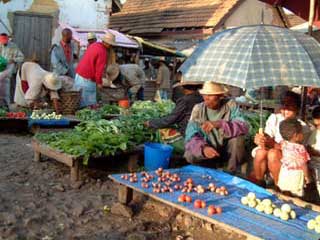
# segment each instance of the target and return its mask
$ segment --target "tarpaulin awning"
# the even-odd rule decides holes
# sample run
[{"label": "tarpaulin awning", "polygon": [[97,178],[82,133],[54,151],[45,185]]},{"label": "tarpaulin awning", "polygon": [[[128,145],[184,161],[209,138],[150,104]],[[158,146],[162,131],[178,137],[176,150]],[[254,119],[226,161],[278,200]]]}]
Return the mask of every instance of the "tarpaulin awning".
[{"label": "tarpaulin awning", "polygon": [[143,38],[137,37],[133,37],[139,44],[143,55],[165,56],[172,57],[186,57],[186,55],[179,51],[162,46],[145,40]]},{"label": "tarpaulin awning", "polygon": [[[276,6],[280,6],[285,8],[291,11],[295,14],[308,21],[309,17],[310,0],[260,0],[260,1]],[[315,1],[315,8],[314,25],[320,27],[320,5],[318,1]]]},{"label": "tarpaulin awning", "polygon": [[99,40],[105,33],[109,31],[111,33],[115,36],[115,40],[117,44],[117,46],[121,47],[130,48],[139,48],[139,46],[136,41],[133,40],[128,37],[124,34],[114,30],[110,29],[86,29],[74,28],[64,23],[59,22],[61,23],[59,23],[62,28],[70,28],[73,34],[73,38],[80,43],[80,46],[87,46],[88,42],[87,41],[87,36],[88,32],[94,32],[96,35]]}]

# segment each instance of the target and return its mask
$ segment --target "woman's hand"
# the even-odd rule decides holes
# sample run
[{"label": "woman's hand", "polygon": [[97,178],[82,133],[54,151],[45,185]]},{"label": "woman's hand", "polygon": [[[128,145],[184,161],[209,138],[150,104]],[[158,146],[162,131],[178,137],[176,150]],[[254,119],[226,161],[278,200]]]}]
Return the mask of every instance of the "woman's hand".
[{"label": "woman's hand", "polygon": [[210,133],[213,129],[221,127],[220,126],[220,125],[218,121],[205,121],[201,126],[202,130],[206,133],[208,133],[206,134]]},{"label": "woman's hand", "polygon": [[203,149],[203,154],[206,158],[210,159],[212,158],[219,157],[220,155],[214,148],[209,146],[205,146]]},{"label": "woman's hand", "polygon": [[266,144],[267,140],[266,136],[263,134],[258,133],[255,135],[254,142],[254,143],[260,147],[264,148]]}]

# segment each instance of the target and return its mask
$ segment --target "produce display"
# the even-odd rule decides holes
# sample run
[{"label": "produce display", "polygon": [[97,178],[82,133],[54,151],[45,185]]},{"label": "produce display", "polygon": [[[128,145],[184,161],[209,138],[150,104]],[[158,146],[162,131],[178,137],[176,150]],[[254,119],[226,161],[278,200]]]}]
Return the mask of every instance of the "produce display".
[{"label": "produce display", "polygon": [[[142,104],[145,106],[149,106],[145,111],[141,106],[142,102],[138,102],[132,106],[132,113],[129,115],[121,116],[117,119],[111,120],[106,120],[102,119],[94,121],[85,121],[81,123],[71,131],[45,134],[37,134],[36,137],[39,141],[47,144],[51,147],[65,153],[77,156],[82,156],[84,160],[83,164],[87,164],[89,157],[93,157],[113,155],[119,152],[129,151],[139,144],[150,141],[157,141],[158,135],[155,130],[144,127],[144,122],[153,118],[163,116],[171,112],[174,105],[172,102],[166,101],[159,103],[152,103]],[[140,108],[139,112],[136,108]]]},{"label": "produce display", "polygon": [[3,108],[0,108],[0,117],[5,117],[7,113],[7,110]]},{"label": "produce display", "polygon": [[57,112],[53,112],[49,114],[47,113],[42,113],[38,111],[33,111],[30,117],[31,119],[36,120],[60,120],[62,117],[62,115],[58,114],[55,113]]},{"label": "produce display", "polygon": [[296,217],[296,211],[292,210],[289,204],[283,204],[280,208],[275,205],[270,199],[264,199],[262,200],[258,199],[254,193],[250,192],[248,195],[241,198],[241,203],[255,209],[259,212],[264,213],[269,215],[273,214],[274,216],[286,221],[290,219],[295,219]]},{"label": "produce display", "polygon": [[307,223],[307,227],[309,230],[313,230],[317,233],[320,233],[320,215],[319,215],[313,219],[309,220]]},{"label": "produce display", "polygon": [[7,112],[5,116],[8,118],[21,119],[23,119],[27,117],[27,114],[24,112]]},{"label": "produce display", "polygon": [[93,120],[98,120],[106,118],[108,115],[115,114],[120,114],[120,107],[119,107],[116,105],[106,104],[99,108],[87,108],[80,110],[76,112],[76,117],[80,120],[84,121]]}]

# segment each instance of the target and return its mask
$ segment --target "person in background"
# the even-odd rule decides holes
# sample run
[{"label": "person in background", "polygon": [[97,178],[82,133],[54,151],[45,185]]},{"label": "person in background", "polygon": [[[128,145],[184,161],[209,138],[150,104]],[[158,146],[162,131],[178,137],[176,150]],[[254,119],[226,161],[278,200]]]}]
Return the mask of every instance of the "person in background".
[{"label": "person in background", "polygon": [[144,100],[144,86],[146,78],[143,69],[139,65],[135,64],[124,64],[119,66],[118,64],[113,64],[109,66],[108,65],[106,77],[104,80],[104,86],[114,88],[125,88],[126,92],[130,91],[131,99],[132,101],[139,100]]},{"label": "person in background", "polygon": [[13,74],[15,74],[18,67],[24,60],[24,56],[23,54],[14,42],[10,41],[9,40],[9,36],[5,33],[1,33],[0,36],[0,56],[5,59],[6,63],[6,68],[2,71],[0,73],[0,83],[2,83],[0,87],[0,99],[2,99],[6,102],[7,106],[11,101],[10,91],[11,87],[11,78]]},{"label": "person in background", "polygon": [[62,40],[57,44],[53,45],[52,49],[51,50],[51,63],[53,72],[54,72],[58,75],[65,75],[73,78],[75,77],[74,62],[75,58],[77,58],[76,54],[74,54],[76,47],[72,41],[72,32],[70,29],[66,28],[62,30]]},{"label": "person in background", "polygon": [[320,104],[319,99],[318,91],[319,91],[318,89],[314,88],[313,89],[312,88],[308,94],[307,99],[307,104],[310,106],[316,106]]},{"label": "person in background", "polygon": [[87,47],[88,47],[92,44],[96,42],[97,42],[97,38],[95,33],[93,32],[89,32],[87,35],[87,40],[88,42]]},{"label": "person in background", "polygon": [[[201,87],[203,83],[195,83],[181,82],[173,87],[183,87],[184,96],[178,99],[175,107],[172,112],[168,115],[164,117],[157,119],[153,119],[149,121],[145,122],[145,126],[155,129],[163,129],[163,131],[160,131],[162,138],[163,142],[171,144],[174,148],[175,153],[182,154],[184,153],[184,137],[187,125],[190,118],[193,107],[197,104],[201,103],[203,100],[202,96],[200,95],[198,91]],[[175,131],[175,124],[177,128],[177,131]],[[168,133],[168,136],[165,134]]]},{"label": "person in background", "polygon": [[146,77],[147,80],[151,80],[155,79],[156,75],[155,69],[154,68],[151,63],[149,58],[146,58],[144,62],[144,69],[143,69],[145,73]]},{"label": "person in background", "polygon": [[60,77],[55,73],[49,72],[40,67],[37,63],[31,62],[26,62],[22,64],[20,71],[19,69],[16,79],[16,87],[15,91],[14,102],[19,106],[26,107],[30,107],[36,109],[42,107],[42,98],[49,94],[51,100],[52,100],[55,111],[58,113],[60,112],[59,103],[59,98],[58,91],[62,86],[62,76]]},{"label": "person in background", "polygon": [[205,166],[213,166],[216,161],[218,160],[228,161],[227,169],[232,172],[236,172],[244,159],[245,149],[245,139],[244,135],[248,134],[249,127],[243,118],[240,110],[234,100],[225,98],[225,94],[228,92],[222,85],[209,81],[204,83],[203,88],[198,92],[203,96],[204,102],[194,106],[186,131],[185,138],[185,153],[184,155],[187,161],[192,164],[199,164]]},{"label": "person in background", "polygon": [[302,197],[304,193],[304,186],[310,183],[310,179],[308,165],[308,161],[310,160],[310,156],[306,149],[302,143],[304,138],[302,125],[297,119],[293,118],[289,118],[281,122],[279,127],[281,135],[283,139],[281,143],[281,150],[282,154],[281,159],[281,166],[279,175],[278,186],[282,191],[288,191],[292,194],[297,196]]},{"label": "person in background", "polygon": [[313,177],[316,183],[316,184],[319,196],[320,194],[320,106],[318,106],[312,111],[312,115],[313,121],[315,128],[311,133],[309,138],[307,142],[307,147],[308,151],[311,156],[311,160],[309,164],[310,169]]},{"label": "person in background", "polygon": [[102,79],[105,68],[107,64],[107,51],[111,46],[115,45],[115,38],[113,34],[107,32],[102,38],[102,42],[98,42],[94,43],[87,49],[79,63],[76,70],[75,85],[75,89],[81,90],[81,102],[80,106],[84,107],[97,104],[96,93],[96,87],[102,88]]},{"label": "person in background", "polygon": [[182,85],[180,84],[182,80],[182,74],[179,70],[176,74],[176,82],[174,84],[175,87],[173,88],[172,93],[172,101],[176,103],[177,103],[178,99],[184,96],[184,89]]},{"label": "person in background", "polygon": [[158,71],[156,81],[156,88],[160,98],[163,100],[169,99],[168,98],[168,92],[170,88],[170,71],[166,64],[165,58],[163,57],[160,58],[160,59]]},{"label": "person in background", "polygon": [[[268,170],[270,171],[270,174],[276,185],[278,181],[279,172],[281,165],[281,148],[280,144],[283,139],[281,135],[279,127],[281,122],[286,119],[296,118],[299,111],[300,105],[300,95],[295,93],[291,91],[287,91],[282,97],[281,102],[280,113],[275,113],[270,115],[266,122],[264,133],[258,133],[255,135],[254,142],[259,147],[253,148],[252,155],[254,159],[253,165],[254,169],[250,176],[251,180],[261,185],[265,185],[264,177]],[[299,121],[303,127],[304,139],[308,139],[310,132],[310,130],[306,123],[300,120]]]}]

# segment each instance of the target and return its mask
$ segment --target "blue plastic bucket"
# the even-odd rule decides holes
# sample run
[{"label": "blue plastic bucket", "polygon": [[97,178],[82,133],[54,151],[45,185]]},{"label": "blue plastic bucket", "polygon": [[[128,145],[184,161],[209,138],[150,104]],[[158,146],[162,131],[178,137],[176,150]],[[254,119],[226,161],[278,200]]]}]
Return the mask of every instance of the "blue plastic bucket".
[{"label": "blue plastic bucket", "polygon": [[170,158],[173,150],[173,147],[169,145],[162,144],[156,143],[145,143],[144,146],[144,165],[147,171],[152,171],[157,169],[161,167],[165,169],[169,167]]}]

